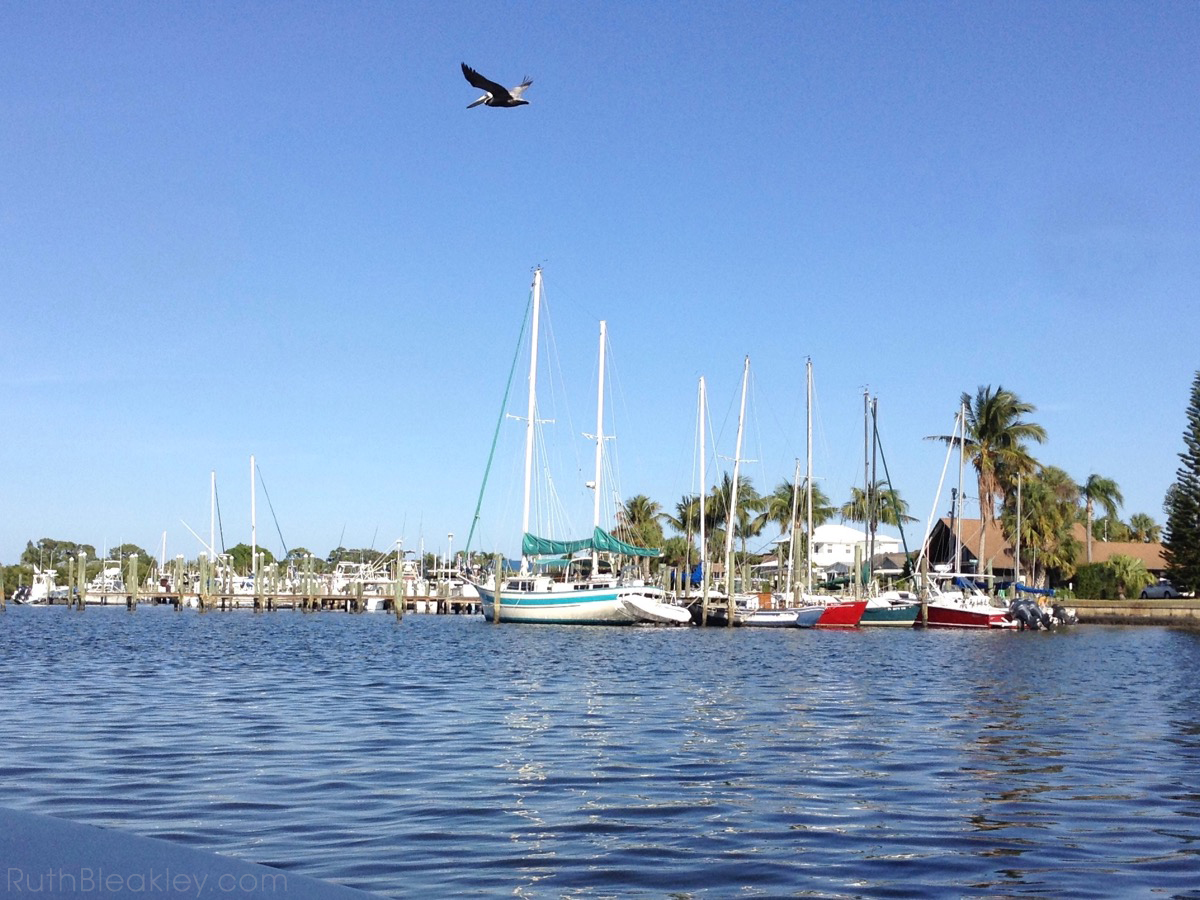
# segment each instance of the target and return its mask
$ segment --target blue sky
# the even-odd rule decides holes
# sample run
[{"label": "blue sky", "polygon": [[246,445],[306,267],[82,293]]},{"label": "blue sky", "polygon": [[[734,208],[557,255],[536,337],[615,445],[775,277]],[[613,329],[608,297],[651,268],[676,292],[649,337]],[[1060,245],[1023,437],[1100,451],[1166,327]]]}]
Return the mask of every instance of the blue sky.
[{"label": "blue sky", "polygon": [[[554,479],[575,529],[590,530],[591,447],[579,433],[594,430],[597,323],[608,321],[613,389],[608,426],[622,497],[644,492],[669,507],[695,487],[696,384],[707,377],[715,452],[732,457],[741,360],[752,358],[744,473],[764,492],[791,476],[804,447],[804,357],[812,357],[816,384],[814,473],[837,502],[862,480],[862,390],[879,397],[882,440],[895,486],[923,520],[932,507],[945,449],[923,437],[949,432],[960,392],[1001,384],[1033,404],[1050,437],[1036,455],[1083,480],[1093,471],[1117,480],[1131,512],[1162,519],[1161,498],[1175,475],[1200,329],[1200,5],[1193,3],[171,3],[44,3],[0,6],[0,415],[0,562],[13,563],[28,540],[50,537],[108,546],[128,542],[193,558],[201,548],[182,523],[208,535],[210,471],[216,470],[225,545],[250,540],[249,456],[255,455],[284,541],[324,555],[336,545],[441,549],[468,534],[535,265],[543,265],[557,393],[546,392],[546,438],[567,460]],[[521,424],[504,423],[474,545],[517,551]],[[526,108],[465,108],[477,95],[458,71],[461,60],[507,84],[532,76]],[[279,554],[280,538],[260,492],[257,540]],[[507,411],[524,413],[521,377]]]}]

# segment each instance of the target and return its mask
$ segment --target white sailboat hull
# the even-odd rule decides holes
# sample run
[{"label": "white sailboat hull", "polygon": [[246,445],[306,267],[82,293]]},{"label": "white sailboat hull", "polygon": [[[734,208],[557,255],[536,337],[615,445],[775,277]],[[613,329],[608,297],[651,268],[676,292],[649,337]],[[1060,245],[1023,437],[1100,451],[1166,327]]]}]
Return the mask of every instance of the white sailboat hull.
[{"label": "white sailboat hull", "polygon": [[[556,583],[548,589],[531,591],[503,589],[500,607],[500,622],[505,623],[615,625],[628,625],[647,622],[676,622],[682,624],[690,619],[686,611],[665,603],[665,593],[644,587],[592,587],[582,584]],[[495,591],[493,587],[476,584],[484,618],[492,622],[495,617]],[[672,614],[677,609],[679,616]]]}]

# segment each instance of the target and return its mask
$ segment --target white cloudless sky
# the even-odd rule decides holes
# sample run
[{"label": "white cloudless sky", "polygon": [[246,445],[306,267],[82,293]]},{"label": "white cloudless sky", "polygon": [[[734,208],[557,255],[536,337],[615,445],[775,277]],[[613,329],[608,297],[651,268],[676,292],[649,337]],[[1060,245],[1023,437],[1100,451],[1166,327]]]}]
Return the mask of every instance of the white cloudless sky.
[{"label": "white cloudless sky", "polygon": [[[1175,475],[1200,332],[1200,5],[1193,3],[136,3],[44,3],[0,6],[0,493],[0,561],[14,563],[28,541],[48,537],[109,547],[125,542],[194,558],[208,533],[210,472],[216,470],[224,545],[250,540],[250,455],[260,466],[257,541],[271,548],[394,547],[461,550],[472,521],[535,266],[543,266],[547,301],[545,439],[562,453],[554,479],[574,531],[590,531],[592,466],[598,321],[607,320],[613,392],[606,429],[619,477],[608,492],[649,495],[668,509],[695,488],[696,380],[708,380],[714,456],[732,456],[742,358],[752,359],[744,474],[764,493],[790,477],[804,450],[804,358],[812,357],[816,387],[814,473],[837,503],[862,481],[862,391],[879,397],[882,442],[894,484],[922,521],[932,508],[945,449],[925,436],[949,433],[960,393],[1000,384],[1032,404],[1050,439],[1035,454],[1081,481],[1098,472],[1121,485],[1127,515],[1142,511],[1162,522],[1161,499]],[[518,552],[521,424],[505,420],[472,545]],[[464,108],[478,95],[459,72],[460,61],[507,85],[532,76],[525,108]],[[505,411],[524,414],[524,360]]]}]

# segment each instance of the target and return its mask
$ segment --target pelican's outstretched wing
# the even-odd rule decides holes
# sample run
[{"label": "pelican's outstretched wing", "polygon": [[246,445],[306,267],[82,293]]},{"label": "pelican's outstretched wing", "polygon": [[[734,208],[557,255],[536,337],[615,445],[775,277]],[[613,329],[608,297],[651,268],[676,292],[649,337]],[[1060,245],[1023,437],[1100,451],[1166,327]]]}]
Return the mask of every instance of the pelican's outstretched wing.
[{"label": "pelican's outstretched wing", "polygon": [[466,79],[472,86],[489,93],[497,100],[503,100],[511,97],[508,89],[488,79],[470,67],[465,62],[461,64],[463,73]]}]

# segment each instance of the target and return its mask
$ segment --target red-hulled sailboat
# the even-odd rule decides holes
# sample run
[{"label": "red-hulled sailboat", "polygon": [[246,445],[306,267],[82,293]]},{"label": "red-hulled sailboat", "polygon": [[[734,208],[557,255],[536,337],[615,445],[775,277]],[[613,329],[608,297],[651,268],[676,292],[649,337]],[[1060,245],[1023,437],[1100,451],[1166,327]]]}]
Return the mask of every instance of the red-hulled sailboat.
[{"label": "red-hulled sailboat", "polygon": [[857,627],[860,623],[867,605],[867,600],[844,600],[827,603],[825,610],[817,621],[815,627]]},{"label": "red-hulled sailboat", "polygon": [[964,579],[960,578],[956,580],[956,588],[948,592],[933,586],[927,602],[927,626],[932,627],[969,628],[1015,628],[1018,624],[1008,616],[1008,607],[996,605],[989,596]]}]

